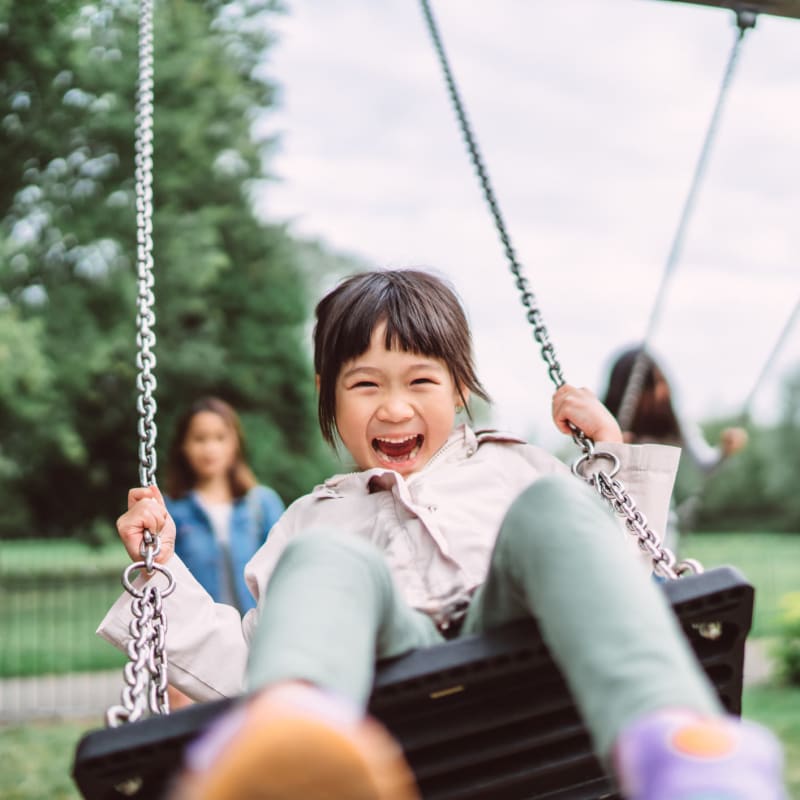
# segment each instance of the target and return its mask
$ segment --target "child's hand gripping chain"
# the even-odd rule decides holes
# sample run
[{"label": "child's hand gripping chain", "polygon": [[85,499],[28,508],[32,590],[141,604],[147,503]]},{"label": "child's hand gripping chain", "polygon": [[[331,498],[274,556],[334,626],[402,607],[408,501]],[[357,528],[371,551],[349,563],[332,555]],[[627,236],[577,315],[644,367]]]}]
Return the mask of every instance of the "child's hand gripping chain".
[{"label": "child's hand gripping chain", "polygon": [[131,489],[128,494],[128,510],[117,519],[117,530],[129,556],[134,562],[142,559],[141,544],[146,530],[160,537],[160,551],[153,559],[158,563],[166,563],[174,553],[176,531],[174,523],[169,515],[162,495],[159,489],[155,485],[148,487],[139,487]]}]

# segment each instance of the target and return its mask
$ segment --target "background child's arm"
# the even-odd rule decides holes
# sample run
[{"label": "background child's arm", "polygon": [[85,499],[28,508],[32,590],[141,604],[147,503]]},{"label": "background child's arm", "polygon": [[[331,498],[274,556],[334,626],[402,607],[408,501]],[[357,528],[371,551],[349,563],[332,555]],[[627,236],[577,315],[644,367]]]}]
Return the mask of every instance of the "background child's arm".
[{"label": "background child's arm", "polygon": [[553,419],[558,429],[565,434],[572,434],[567,422],[572,422],[589,437],[596,441],[611,442],[623,442],[623,437],[620,428],[615,418],[589,389],[575,387],[565,384],[554,392],[552,404]]}]

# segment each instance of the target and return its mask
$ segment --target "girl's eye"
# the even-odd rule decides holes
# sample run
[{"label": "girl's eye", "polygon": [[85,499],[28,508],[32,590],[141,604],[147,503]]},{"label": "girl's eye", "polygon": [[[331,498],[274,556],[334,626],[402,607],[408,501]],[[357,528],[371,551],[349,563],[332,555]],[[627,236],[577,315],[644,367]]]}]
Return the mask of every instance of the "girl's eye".
[{"label": "girl's eye", "polygon": [[412,381],[412,385],[427,384],[432,384],[436,382],[432,379],[427,377],[423,377],[421,378],[417,378]]},{"label": "girl's eye", "polygon": [[364,380],[363,381],[359,381],[350,388],[373,388],[377,386],[375,382]]}]

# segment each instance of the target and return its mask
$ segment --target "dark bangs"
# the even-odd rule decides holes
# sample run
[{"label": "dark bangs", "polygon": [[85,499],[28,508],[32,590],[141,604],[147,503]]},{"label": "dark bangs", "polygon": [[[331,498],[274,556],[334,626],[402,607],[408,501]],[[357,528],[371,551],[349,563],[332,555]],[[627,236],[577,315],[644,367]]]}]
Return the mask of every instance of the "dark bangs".
[{"label": "dark bangs", "polygon": [[442,280],[426,272],[408,269],[369,272],[350,277],[320,301],[316,310],[317,321],[314,333],[314,355],[315,369],[320,381],[318,413],[322,434],[327,441],[333,442],[335,431],[335,386],[342,366],[368,350],[373,331],[382,323],[386,324],[386,349],[396,349],[442,360],[447,366],[460,393],[465,389],[488,401],[488,396],[475,374],[469,328],[462,306],[454,290]]}]

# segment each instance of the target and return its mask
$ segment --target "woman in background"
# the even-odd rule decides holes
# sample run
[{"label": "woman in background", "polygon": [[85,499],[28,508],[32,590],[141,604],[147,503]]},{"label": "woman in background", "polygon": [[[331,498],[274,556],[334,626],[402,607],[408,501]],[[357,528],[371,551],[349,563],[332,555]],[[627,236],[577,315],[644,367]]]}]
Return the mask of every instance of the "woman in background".
[{"label": "woman in background", "polygon": [[[629,443],[658,443],[678,446],[703,475],[708,476],[726,459],[740,450],[747,444],[748,434],[742,427],[729,427],[724,429],[716,446],[709,443],[698,426],[679,418],[673,405],[671,388],[662,370],[649,353],[642,356],[646,361],[643,385],[632,418],[623,433],[624,440]],[[624,394],[636,361],[642,352],[640,346],[623,352],[615,361],[611,369],[608,385],[603,403],[614,416],[618,417]],[[679,516],[673,504],[665,537],[665,545],[673,551],[677,548],[679,536]],[[688,501],[696,500],[696,495]]]},{"label": "woman in background", "polygon": [[284,511],[284,504],[274,490],[259,484],[245,458],[245,446],[239,417],[228,403],[216,397],[204,397],[194,402],[178,421],[168,455],[165,486],[167,507],[177,526],[176,552],[215,601],[231,605],[244,613],[255,606],[255,601],[244,580],[244,566],[264,542],[271,528]]},{"label": "woman in background", "polygon": [[[243,614],[255,606],[255,601],[244,579],[244,566],[265,541],[271,528],[284,511],[284,504],[273,489],[260,485],[246,460],[243,434],[238,415],[228,403],[216,397],[204,397],[195,401],[178,420],[167,459],[165,501],[177,527],[175,551],[215,601],[233,606]],[[170,684],[168,694],[171,708],[181,708],[193,701]]]}]

